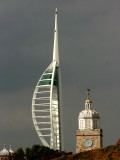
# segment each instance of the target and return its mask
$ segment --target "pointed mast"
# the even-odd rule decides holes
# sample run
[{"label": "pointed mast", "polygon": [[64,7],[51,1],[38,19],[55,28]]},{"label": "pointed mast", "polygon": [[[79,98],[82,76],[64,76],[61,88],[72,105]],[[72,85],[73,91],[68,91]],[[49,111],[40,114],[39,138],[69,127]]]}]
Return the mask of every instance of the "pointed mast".
[{"label": "pointed mast", "polygon": [[54,39],[53,52],[53,61],[56,61],[57,65],[59,65],[59,57],[58,44],[58,31],[57,20],[57,16],[58,12],[57,14],[57,9],[56,7],[55,16],[55,24],[54,35]]}]

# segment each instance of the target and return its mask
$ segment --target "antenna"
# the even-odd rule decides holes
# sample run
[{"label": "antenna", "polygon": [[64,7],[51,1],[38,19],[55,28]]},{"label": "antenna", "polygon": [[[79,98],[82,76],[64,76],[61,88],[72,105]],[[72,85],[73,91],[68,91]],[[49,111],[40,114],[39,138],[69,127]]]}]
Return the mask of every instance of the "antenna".
[{"label": "antenna", "polygon": [[56,61],[57,65],[59,65],[59,56],[58,43],[58,29],[57,18],[58,14],[57,9],[56,7],[55,14],[55,21],[54,34],[54,38],[53,51],[53,61]]}]

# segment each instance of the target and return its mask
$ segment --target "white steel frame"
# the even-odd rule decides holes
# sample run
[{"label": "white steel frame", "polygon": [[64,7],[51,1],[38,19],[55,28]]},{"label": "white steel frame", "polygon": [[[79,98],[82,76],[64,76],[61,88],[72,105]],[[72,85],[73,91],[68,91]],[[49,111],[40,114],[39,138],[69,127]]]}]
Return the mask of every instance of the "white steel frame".
[{"label": "white steel frame", "polygon": [[56,150],[60,150],[62,149],[61,138],[61,107],[60,99],[61,101],[60,94],[60,74],[59,64],[58,45],[58,38],[57,19],[57,10],[56,8],[55,19],[55,28],[54,37],[53,56],[53,60],[52,62],[44,72],[40,78],[37,84],[33,95],[32,104],[32,117],[35,128],[38,135],[43,145],[51,148]]}]

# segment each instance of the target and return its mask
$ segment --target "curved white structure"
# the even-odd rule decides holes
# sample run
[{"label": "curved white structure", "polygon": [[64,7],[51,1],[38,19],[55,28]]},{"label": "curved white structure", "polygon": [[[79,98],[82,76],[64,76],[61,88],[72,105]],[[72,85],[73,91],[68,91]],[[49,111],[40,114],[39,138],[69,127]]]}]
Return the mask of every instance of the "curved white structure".
[{"label": "curved white structure", "polygon": [[61,117],[60,92],[60,72],[59,63],[58,44],[58,37],[57,18],[57,10],[56,8],[55,17],[55,26],[54,37],[53,56],[53,60],[52,62],[44,72],[40,78],[37,84],[33,95],[32,104],[32,117],[35,128],[38,135],[43,145],[51,148],[56,150],[60,150],[62,149],[61,138]]}]

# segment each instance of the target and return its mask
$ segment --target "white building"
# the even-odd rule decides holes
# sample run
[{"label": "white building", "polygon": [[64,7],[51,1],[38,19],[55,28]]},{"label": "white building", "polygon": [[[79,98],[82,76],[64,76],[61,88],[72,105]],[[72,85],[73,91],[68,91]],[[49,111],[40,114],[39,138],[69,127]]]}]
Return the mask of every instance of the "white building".
[{"label": "white building", "polygon": [[4,143],[4,146],[2,150],[0,152],[0,160],[9,160],[9,155],[11,155],[15,152],[12,150],[12,147],[10,144],[9,150],[6,149],[6,145]]}]

